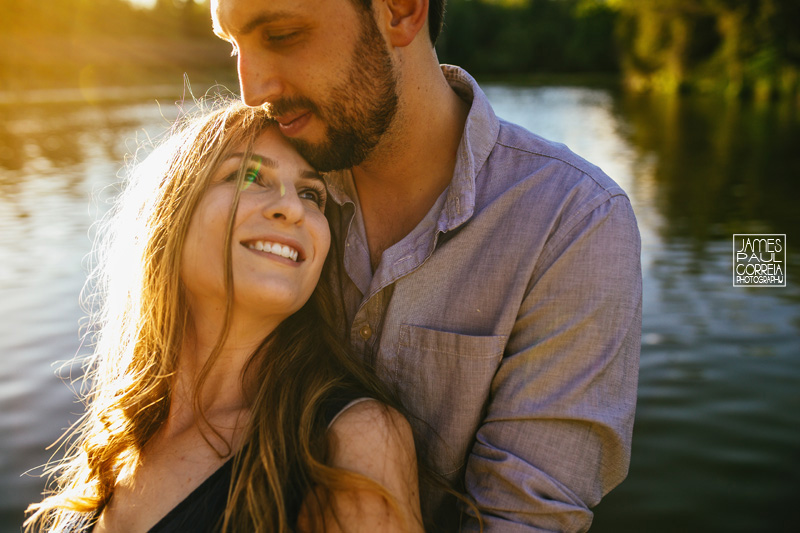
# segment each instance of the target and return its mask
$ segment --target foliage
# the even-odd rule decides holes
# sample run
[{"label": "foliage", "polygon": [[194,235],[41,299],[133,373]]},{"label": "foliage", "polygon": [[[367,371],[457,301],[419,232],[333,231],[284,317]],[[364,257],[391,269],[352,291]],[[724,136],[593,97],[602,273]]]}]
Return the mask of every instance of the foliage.
[{"label": "foliage", "polygon": [[613,72],[617,70],[617,58],[613,37],[615,13],[611,9],[599,4],[588,9],[578,0],[448,0],[444,32],[436,46],[441,61],[462,65],[473,73],[486,74],[590,72]]},{"label": "foliage", "polygon": [[639,91],[678,92],[689,90],[723,92],[732,96],[753,95],[759,98],[769,98],[780,94],[793,95],[800,92],[800,3],[796,0],[450,0],[445,21],[445,32],[437,48],[442,61],[460,64],[479,74],[502,74],[542,72],[612,72],[620,70],[627,86]]},{"label": "foliage", "polygon": [[[448,0],[443,33],[436,46],[441,62],[458,64],[478,75],[513,75],[583,73],[620,74],[626,85],[634,89],[665,92],[710,91],[761,98],[800,94],[800,0]],[[159,0],[153,9],[138,8],[123,0],[0,0],[0,90],[31,86],[75,86],[88,68],[100,84],[123,84],[151,82],[151,76],[173,78],[185,70],[207,76],[209,72],[233,72],[233,64],[227,57],[230,48],[215,38],[210,30],[208,0]]]},{"label": "foliage", "polygon": [[667,92],[696,89],[723,91],[730,95],[754,94],[760,98],[768,98],[777,94],[797,94],[800,70],[800,3],[795,0],[608,0],[602,3],[618,12],[617,35],[624,79],[630,87],[640,90],[654,89]]}]

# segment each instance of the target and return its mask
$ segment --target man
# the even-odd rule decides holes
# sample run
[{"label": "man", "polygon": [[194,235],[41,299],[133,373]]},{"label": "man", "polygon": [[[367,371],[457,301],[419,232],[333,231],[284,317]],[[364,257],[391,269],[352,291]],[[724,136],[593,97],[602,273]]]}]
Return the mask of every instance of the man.
[{"label": "man", "polygon": [[[346,312],[352,344],[400,394],[424,443],[423,452],[435,470],[461,486],[480,508],[487,531],[585,531],[591,523],[591,508],[627,474],[635,402],[641,320],[641,280],[638,233],[630,203],[622,190],[601,171],[564,148],[498,119],[474,80],[460,68],[439,65],[433,46],[441,26],[444,0],[382,0],[216,0],[211,4],[215,31],[235,47],[243,101],[252,106],[267,105],[286,136],[315,168],[329,172],[329,219],[335,235],[336,281]],[[425,514],[443,516],[455,508],[423,493]],[[462,530],[477,530],[477,521],[466,516]]]}]

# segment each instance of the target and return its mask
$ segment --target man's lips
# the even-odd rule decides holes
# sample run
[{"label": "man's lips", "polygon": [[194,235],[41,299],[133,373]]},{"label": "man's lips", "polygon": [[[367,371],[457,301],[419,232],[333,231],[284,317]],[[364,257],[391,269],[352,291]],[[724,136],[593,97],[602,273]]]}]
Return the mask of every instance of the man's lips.
[{"label": "man's lips", "polygon": [[300,111],[302,112],[290,113],[275,117],[283,134],[289,136],[296,134],[307,124],[311,117],[311,111]]}]

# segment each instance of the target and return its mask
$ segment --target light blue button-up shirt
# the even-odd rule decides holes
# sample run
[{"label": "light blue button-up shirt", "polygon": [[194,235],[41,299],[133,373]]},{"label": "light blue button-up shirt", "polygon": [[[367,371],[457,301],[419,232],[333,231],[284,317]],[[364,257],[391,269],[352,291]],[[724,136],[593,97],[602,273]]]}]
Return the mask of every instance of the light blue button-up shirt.
[{"label": "light blue button-up shirt", "polygon": [[[334,285],[344,304],[352,346],[374,364],[381,378],[396,388],[405,406],[419,419],[411,422],[425,444],[432,468],[463,486],[482,512],[488,532],[585,531],[592,522],[590,507],[627,475],[636,395],[641,326],[640,240],[632,208],[624,191],[600,170],[559,144],[547,141],[517,126],[498,119],[476,81],[458,67],[442,66],[453,89],[471,106],[451,182],[419,225],[401,241],[386,250],[376,271],[372,273],[364,224],[350,171],[328,175],[330,199],[328,213],[334,235]],[[423,494],[424,513],[435,513],[440,500]],[[462,530],[477,530],[477,522],[468,518]]]}]

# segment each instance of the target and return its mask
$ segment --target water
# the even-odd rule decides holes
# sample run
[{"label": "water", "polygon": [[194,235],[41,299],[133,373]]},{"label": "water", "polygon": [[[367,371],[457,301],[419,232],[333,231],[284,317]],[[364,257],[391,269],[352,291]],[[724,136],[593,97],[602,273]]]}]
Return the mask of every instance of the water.
[{"label": "water", "polygon": [[[794,280],[800,271],[797,241],[800,213],[795,207],[800,194],[800,115],[795,105],[741,105],[701,99],[685,100],[625,97],[601,89],[493,86],[485,88],[499,115],[567,145],[608,172],[630,193],[643,238],[644,310],[642,358],[633,456],[629,478],[597,507],[593,532],[794,531],[800,521],[800,425],[800,293]],[[0,317],[0,350],[4,363],[0,369],[0,532],[18,531],[25,505],[37,499],[43,480],[23,474],[48,460],[46,448],[81,413],[69,387],[54,374],[58,365],[80,350],[79,323],[83,313],[78,302],[82,285],[91,224],[105,209],[125,154],[135,149],[136,141],[164,130],[177,111],[167,99],[160,108],[151,101],[133,101],[104,106],[36,104],[0,107]],[[732,288],[731,250],[733,233],[786,233],[788,241],[787,288]]]}]

